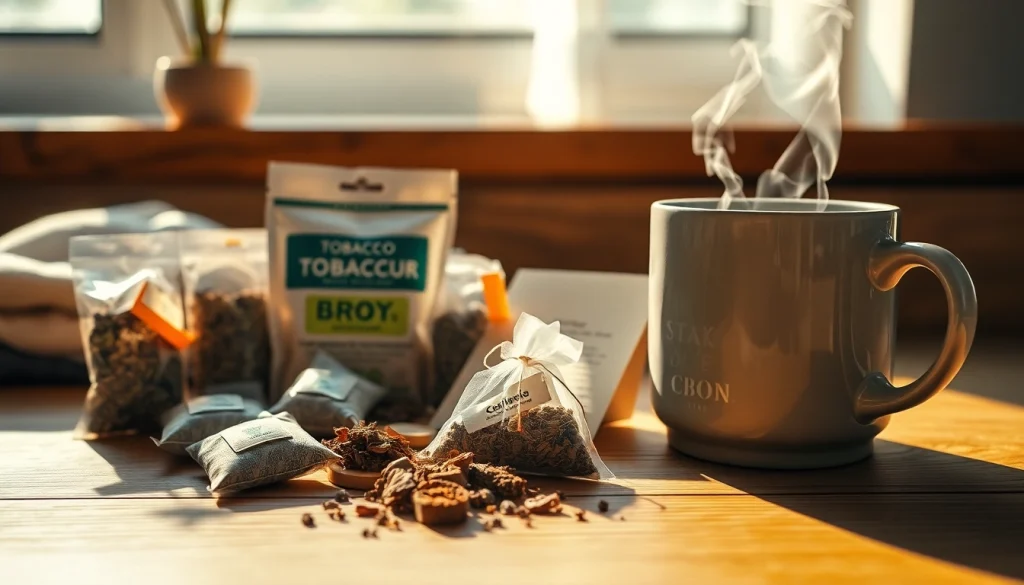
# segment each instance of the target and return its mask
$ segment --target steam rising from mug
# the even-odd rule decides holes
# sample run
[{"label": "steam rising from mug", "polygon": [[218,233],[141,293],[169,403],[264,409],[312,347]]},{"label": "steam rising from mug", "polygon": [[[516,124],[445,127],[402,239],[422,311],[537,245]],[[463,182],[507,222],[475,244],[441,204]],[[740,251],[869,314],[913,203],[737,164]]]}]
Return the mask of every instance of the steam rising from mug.
[{"label": "steam rising from mug", "polygon": [[851,25],[852,17],[844,0],[773,0],[773,38],[771,44],[761,47],[744,38],[733,49],[741,58],[734,80],[719,92],[693,115],[693,152],[704,157],[707,175],[717,175],[726,187],[719,207],[727,209],[733,199],[745,197],[742,178],[732,168],[728,153],[734,150],[733,136],[725,125],[746,101],[748,95],[762,83],[766,94],[773,103],[801,124],[801,129],[774,166],[759,177],[755,197],[801,197],[813,184],[822,203],[828,199],[827,180],[831,178],[837,163],[841,137],[841,115],[839,95],[839,67],[841,62],[843,30]]}]

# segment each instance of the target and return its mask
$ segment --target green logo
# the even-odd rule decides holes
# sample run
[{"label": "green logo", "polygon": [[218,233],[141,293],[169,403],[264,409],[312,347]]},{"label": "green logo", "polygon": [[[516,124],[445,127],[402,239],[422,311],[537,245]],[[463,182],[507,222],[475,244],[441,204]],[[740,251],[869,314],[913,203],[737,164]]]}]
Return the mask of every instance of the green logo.
[{"label": "green logo", "polygon": [[409,299],[396,297],[330,296],[312,295],[305,298],[305,331],[309,334],[357,334],[387,336],[406,336],[409,325]]},{"label": "green logo", "polygon": [[421,291],[425,290],[426,280],[428,245],[427,238],[420,236],[405,236],[357,238],[325,234],[296,234],[288,236],[286,244],[286,285],[288,289],[367,289]]}]

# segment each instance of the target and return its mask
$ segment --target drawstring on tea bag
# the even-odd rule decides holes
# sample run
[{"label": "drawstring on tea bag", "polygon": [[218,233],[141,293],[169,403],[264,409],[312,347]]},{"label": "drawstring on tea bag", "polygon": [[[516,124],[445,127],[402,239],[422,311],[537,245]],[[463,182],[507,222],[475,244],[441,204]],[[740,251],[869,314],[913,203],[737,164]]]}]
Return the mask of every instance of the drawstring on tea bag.
[{"label": "drawstring on tea bag", "polygon": [[[515,387],[521,389],[527,367],[534,367],[558,381],[575,400],[585,417],[585,409],[582,403],[563,380],[558,369],[557,364],[565,365],[577,362],[582,354],[582,343],[561,334],[559,323],[545,324],[535,317],[524,313],[516,325],[513,335],[513,342],[503,342],[493,347],[484,357],[483,364],[487,370],[518,368],[518,382]],[[522,402],[517,400],[517,432],[522,432]],[[493,366],[488,363],[490,358],[498,350],[503,361]],[[538,357],[532,357],[523,350],[533,349]],[[503,390],[507,394],[512,387],[511,383]]]}]

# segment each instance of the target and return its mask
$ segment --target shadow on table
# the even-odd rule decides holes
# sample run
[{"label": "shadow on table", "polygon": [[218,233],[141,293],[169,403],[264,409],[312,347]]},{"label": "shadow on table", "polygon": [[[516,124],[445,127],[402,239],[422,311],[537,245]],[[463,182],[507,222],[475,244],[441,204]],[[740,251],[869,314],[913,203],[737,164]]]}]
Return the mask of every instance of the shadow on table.
[{"label": "shadow on table", "polygon": [[[85,442],[113,468],[120,481],[95,488],[97,494],[108,497],[120,497],[163,492],[185,497],[208,496],[206,478],[202,470],[190,458],[173,456],[159,449],[146,438],[140,437],[96,440]],[[186,489],[187,493],[174,493]]]},{"label": "shadow on table", "polygon": [[[1024,471],[1000,465],[927,449],[877,440],[877,455],[862,462],[831,470],[772,472],[732,468],[685,458],[691,467],[714,479],[789,510],[879,542],[944,561],[1024,580],[1024,557],[1021,553],[1021,536],[1024,532],[1024,494],[1020,489]],[[802,495],[798,492],[781,493],[764,478],[784,472],[795,485],[802,476],[818,480],[830,474],[846,478],[864,487],[860,494],[843,490]],[[919,475],[912,480],[920,485],[907,485],[908,478],[892,478],[901,466],[887,465],[886,459],[897,453],[903,458],[927,462],[911,468]],[[958,486],[979,486],[983,483],[990,492],[956,490]],[[900,484],[909,486],[901,491],[888,488]],[[1000,486],[1009,486],[998,492]]]}]

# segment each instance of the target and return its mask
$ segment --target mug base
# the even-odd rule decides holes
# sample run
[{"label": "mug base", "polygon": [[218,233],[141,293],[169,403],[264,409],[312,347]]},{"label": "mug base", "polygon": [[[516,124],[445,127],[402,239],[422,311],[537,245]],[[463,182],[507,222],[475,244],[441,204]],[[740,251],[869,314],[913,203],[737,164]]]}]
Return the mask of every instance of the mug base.
[{"label": "mug base", "polygon": [[669,429],[668,436],[670,446],[685,455],[712,462],[750,468],[795,470],[802,469],[816,469],[841,466],[856,462],[871,456],[873,452],[873,440],[834,449],[819,449],[809,448],[805,450],[747,449],[708,443],[696,439],[691,435],[685,435]]}]

